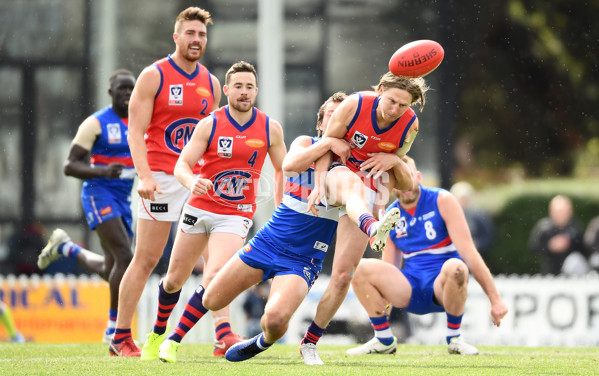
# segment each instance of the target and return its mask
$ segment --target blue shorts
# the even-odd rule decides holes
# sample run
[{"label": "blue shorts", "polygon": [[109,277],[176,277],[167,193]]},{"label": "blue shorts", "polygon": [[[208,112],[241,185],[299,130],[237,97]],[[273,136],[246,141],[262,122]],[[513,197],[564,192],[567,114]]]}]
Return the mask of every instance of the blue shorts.
[{"label": "blue shorts", "polygon": [[248,244],[241,249],[237,253],[242,261],[253,268],[260,269],[264,271],[263,280],[266,280],[278,275],[284,275],[293,274],[301,276],[306,282],[309,289],[314,284],[322,268],[322,260],[318,260],[300,255],[287,252],[275,246],[266,239],[260,231],[250,241]]},{"label": "blue shorts", "polygon": [[445,312],[444,307],[436,303],[435,304],[433,284],[435,280],[441,271],[442,263],[438,269],[423,269],[412,272],[409,270],[400,270],[408,280],[412,288],[412,295],[408,307],[405,308],[405,311],[415,314],[421,315],[436,312]]},{"label": "blue shorts", "polygon": [[124,226],[129,237],[133,237],[132,224],[131,200],[129,195],[123,198],[123,194],[115,194],[113,190],[109,189],[100,189],[96,186],[94,189],[94,195],[89,195],[84,191],[82,192],[81,199],[86,219],[90,229],[94,230],[99,224],[115,218],[121,218]]}]

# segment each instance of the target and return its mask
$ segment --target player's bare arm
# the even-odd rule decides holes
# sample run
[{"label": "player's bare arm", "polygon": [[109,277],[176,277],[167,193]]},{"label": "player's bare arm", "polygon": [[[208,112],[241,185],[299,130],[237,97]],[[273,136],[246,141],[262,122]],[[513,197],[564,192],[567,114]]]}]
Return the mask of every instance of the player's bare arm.
[{"label": "player's bare arm", "polygon": [[212,128],[213,122],[212,116],[208,116],[198,122],[190,139],[183,149],[174,168],[174,175],[180,183],[188,189],[195,195],[201,195],[206,194],[208,190],[213,189],[212,181],[208,179],[200,177],[196,178],[192,170],[204,154],[208,146],[208,142]]},{"label": "player's bare arm", "polygon": [[345,163],[349,157],[351,149],[348,142],[339,138],[326,137],[313,144],[310,136],[299,136],[292,143],[283,164],[283,170],[287,176],[295,176],[305,171],[319,158],[327,152],[330,151],[339,156],[341,163]]},{"label": "player's bare arm", "polygon": [[283,131],[281,125],[277,122],[271,119],[269,128],[270,144],[268,154],[274,169],[274,196],[275,206],[278,206],[282,202],[284,187],[284,179],[282,167],[285,157],[287,153],[286,146],[284,142]]},{"label": "player's bare arm", "polygon": [[139,177],[139,181],[137,189],[139,196],[144,199],[155,200],[154,192],[162,193],[160,188],[152,177],[147,158],[147,149],[144,137],[150,123],[154,105],[154,100],[160,84],[160,75],[156,67],[151,66],[144,69],[140,75],[131,96],[129,104],[129,119],[128,142],[133,162],[137,173]]},{"label": "player's bare arm", "polygon": [[460,255],[479,284],[489,299],[491,304],[491,314],[494,324],[499,326],[503,317],[508,313],[507,307],[501,298],[495,284],[491,273],[476,248],[472,239],[465,217],[463,210],[455,197],[447,192],[442,192],[438,198],[438,204],[439,210],[446,224],[448,232]]},{"label": "player's bare arm", "polygon": [[211,79],[212,85],[214,92],[214,102],[211,111],[213,111],[219,108],[220,106],[220,102],[222,94],[221,85],[217,77],[211,74]]},{"label": "player's bare arm", "polygon": [[335,110],[332,115],[326,130],[323,136],[326,137],[334,137],[343,139],[347,132],[347,128],[355,114],[358,107],[359,98],[357,94],[352,94],[345,99]]},{"label": "player's bare arm", "polygon": [[65,175],[75,177],[83,180],[87,179],[100,177],[115,178],[119,178],[124,165],[120,163],[112,163],[107,166],[92,167],[88,162],[87,158],[93,145],[101,134],[101,127],[99,121],[93,115],[84,120],[79,127],[76,135],[72,143],[67,159],[64,164],[64,171]]}]

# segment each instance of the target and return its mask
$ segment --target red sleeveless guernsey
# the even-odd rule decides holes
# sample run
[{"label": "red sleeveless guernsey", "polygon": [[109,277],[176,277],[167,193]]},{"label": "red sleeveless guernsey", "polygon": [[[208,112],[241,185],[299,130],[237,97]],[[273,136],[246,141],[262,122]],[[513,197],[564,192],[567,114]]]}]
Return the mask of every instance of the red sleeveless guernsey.
[{"label": "red sleeveless guernsey", "polygon": [[269,118],[266,114],[254,107],[252,119],[243,125],[238,124],[230,115],[228,106],[224,106],[212,113],[213,125],[207,148],[203,156],[204,163],[201,167],[200,173],[201,177],[209,179],[213,182],[214,189],[201,196],[192,195],[188,201],[191,206],[217,214],[228,215],[237,215],[252,219],[256,209],[256,199],[262,167],[270,145],[269,134]]},{"label": "red sleeveless guernsey", "polygon": [[358,92],[359,100],[358,107],[354,116],[347,128],[348,129],[344,138],[354,146],[351,151],[351,155],[346,164],[349,169],[359,174],[364,182],[369,188],[374,189],[374,182],[370,179],[364,179],[365,173],[360,174],[360,164],[369,158],[368,153],[372,153],[383,152],[392,153],[398,150],[403,144],[405,140],[409,129],[417,117],[414,111],[410,108],[398,119],[389,127],[385,129],[380,129],[377,122],[376,112],[380,98],[373,92]]},{"label": "red sleeveless guernsey", "polygon": [[[151,171],[161,171],[172,175],[174,167],[183,148],[190,138],[197,123],[211,112],[214,102],[214,95],[210,73],[205,67],[198,63],[195,71],[191,74],[187,74],[177,66],[170,56],[154,62],[161,75],[161,83],[155,98],[154,106],[151,121],[146,133],[146,143],[148,154],[148,161]],[[199,173],[199,164],[193,168],[194,173]]]}]

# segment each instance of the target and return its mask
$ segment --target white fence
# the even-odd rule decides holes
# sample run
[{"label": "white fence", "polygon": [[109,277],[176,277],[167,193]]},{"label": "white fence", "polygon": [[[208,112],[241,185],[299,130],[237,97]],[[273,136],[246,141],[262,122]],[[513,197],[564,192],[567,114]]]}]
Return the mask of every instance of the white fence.
[{"label": "white fence", "polygon": [[[469,294],[462,326],[462,333],[472,344],[481,345],[562,346],[599,346],[599,275],[590,275],[586,277],[575,278],[532,276],[497,276],[494,281],[510,311],[499,328],[493,326],[490,316],[488,299],[474,278],[470,277]],[[289,343],[299,343],[304,332],[314,316],[318,302],[328,283],[328,277],[323,276],[317,280],[307,297],[291,320],[288,332],[284,339]],[[437,313],[423,316],[410,315],[412,334],[406,342],[425,344],[441,344],[445,342],[446,315]],[[139,306],[138,323],[138,339],[143,341],[147,332],[152,328],[157,308],[157,288],[159,277],[153,275],[146,287]],[[334,318],[335,322],[347,324],[335,326],[350,328],[369,326],[368,317],[351,290]],[[185,342],[212,342],[214,333],[211,315],[207,314],[186,337]],[[245,334],[246,322],[242,307],[245,294],[236,299],[230,307],[233,330],[241,334]],[[171,318],[171,325],[175,325],[188,299],[200,282],[200,277],[192,277],[186,284]],[[356,335],[353,331],[332,333],[329,329],[320,343],[352,344],[356,342]]]}]

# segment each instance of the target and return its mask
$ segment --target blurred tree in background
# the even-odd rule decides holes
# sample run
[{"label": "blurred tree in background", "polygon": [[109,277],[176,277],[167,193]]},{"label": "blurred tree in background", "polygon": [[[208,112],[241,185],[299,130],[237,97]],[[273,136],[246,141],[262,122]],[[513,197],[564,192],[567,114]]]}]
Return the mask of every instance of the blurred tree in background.
[{"label": "blurred tree in background", "polygon": [[599,1],[541,0],[512,0],[480,6],[473,5],[462,9],[463,20],[454,25],[457,38],[455,56],[458,63],[452,69],[461,68],[455,84],[462,86],[457,101],[455,144],[455,178],[459,179],[477,176],[492,180],[503,177],[506,170],[516,171],[523,175],[534,177],[570,176],[575,172],[581,176],[597,170],[599,159],[599,121],[598,117],[599,83],[599,29],[592,26],[599,13]]}]

